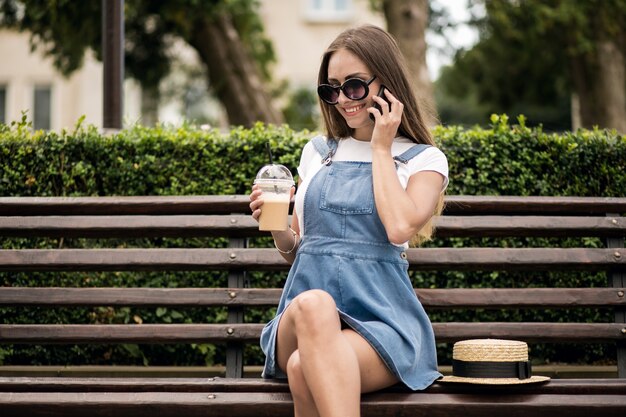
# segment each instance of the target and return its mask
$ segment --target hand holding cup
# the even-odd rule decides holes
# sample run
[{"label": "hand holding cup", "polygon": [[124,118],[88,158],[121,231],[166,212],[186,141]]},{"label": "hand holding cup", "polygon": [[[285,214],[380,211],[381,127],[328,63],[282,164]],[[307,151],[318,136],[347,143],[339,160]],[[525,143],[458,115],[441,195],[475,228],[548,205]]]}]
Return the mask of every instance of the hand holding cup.
[{"label": "hand holding cup", "polygon": [[253,218],[259,221],[259,230],[266,231],[285,231],[288,227],[288,218],[289,206],[293,192],[294,181],[290,171],[282,165],[276,164],[271,164],[265,166],[259,171],[255,180],[250,197],[251,202],[250,206]]}]

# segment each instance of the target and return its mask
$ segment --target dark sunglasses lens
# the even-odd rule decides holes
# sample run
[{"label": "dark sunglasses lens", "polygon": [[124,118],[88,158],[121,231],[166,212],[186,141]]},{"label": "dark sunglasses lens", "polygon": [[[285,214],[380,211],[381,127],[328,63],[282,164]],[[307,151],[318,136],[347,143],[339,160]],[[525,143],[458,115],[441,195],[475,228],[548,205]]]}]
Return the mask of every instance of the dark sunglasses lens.
[{"label": "dark sunglasses lens", "polygon": [[363,81],[359,79],[350,79],[343,84],[342,89],[346,97],[352,100],[361,100],[367,95],[368,91],[367,84]]},{"label": "dark sunglasses lens", "polygon": [[336,104],[338,100],[339,94],[339,89],[333,87],[329,85],[320,85],[318,88],[318,94],[322,100],[330,104]]}]

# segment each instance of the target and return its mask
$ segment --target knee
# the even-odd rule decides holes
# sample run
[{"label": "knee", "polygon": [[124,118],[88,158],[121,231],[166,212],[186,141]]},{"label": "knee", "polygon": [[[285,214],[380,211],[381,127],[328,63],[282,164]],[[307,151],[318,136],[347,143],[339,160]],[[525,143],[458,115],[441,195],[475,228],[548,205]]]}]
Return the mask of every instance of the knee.
[{"label": "knee", "polygon": [[320,290],[311,290],[303,293],[294,299],[296,312],[295,323],[296,332],[299,338],[316,338],[325,335],[330,330],[334,329],[339,323],[336,305],[331,295],[324,291]]},{"label": "knee", "polygon": [[296,327],[309,330],[322,329],[332,327],[332,323],[338,323],[338,317],[336,304],[331,295],[324,291],[320,290],[310,290],[301,294],[294,299],[296,311]]}]

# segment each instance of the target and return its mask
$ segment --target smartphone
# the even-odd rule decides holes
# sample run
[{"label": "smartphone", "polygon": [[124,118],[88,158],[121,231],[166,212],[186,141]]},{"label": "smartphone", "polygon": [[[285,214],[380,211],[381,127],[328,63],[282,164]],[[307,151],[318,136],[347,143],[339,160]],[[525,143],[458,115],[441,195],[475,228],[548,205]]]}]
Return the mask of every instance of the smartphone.
[{"label": "smartphone", "polygon": [[[381,86],[377,94],[377,95],[385,100],[389,106],[389,110],[391,110],[391,105],[384,93],[386,88],[383,84]],[[382,115],[382,110],[379,104],[375,103],[373,107],[379,110]],[[370,113],[369,116],[372,121],[375,121],[375,117]]]}]

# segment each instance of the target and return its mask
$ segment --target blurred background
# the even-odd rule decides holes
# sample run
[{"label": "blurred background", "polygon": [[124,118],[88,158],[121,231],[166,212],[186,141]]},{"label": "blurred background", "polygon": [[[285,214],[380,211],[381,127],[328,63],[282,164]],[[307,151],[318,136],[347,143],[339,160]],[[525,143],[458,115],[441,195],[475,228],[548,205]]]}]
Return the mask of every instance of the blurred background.
[{"label": "blurred background", "polygon": [[[232,125],[250,126],[256,121],[290,125],[294,129],[317,129],[320,122],[315,87],[321,55],[332,39],[345,28],[369,22],[387,29],[395,36],[409,63],[416,93],[433,112],[432,124],[455,125],[487,125],[491,114],[525,115],[528,127],[542,125],[546,131],[566,131],[597,126],[626,132],[626,60],[626,0],[166,0],[160,1],[128,0],[124,1],[124,126],[191,122],[225,129]],[[102,31],[102,1],[0,0],[0,123],[20,119],[24,110],[36,128],[57,130],[73,126],[82,115],[88,123],[102,127],[103,98]]]}]

